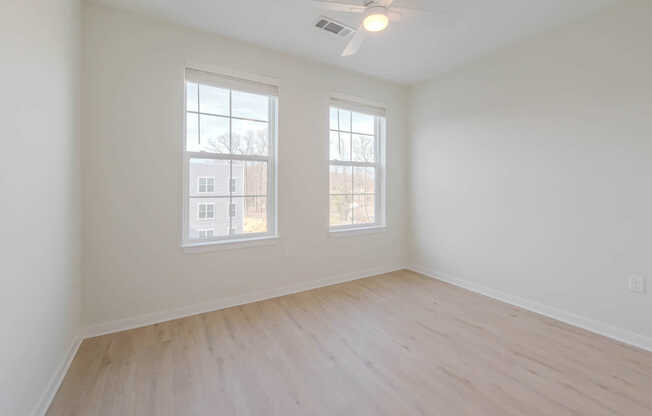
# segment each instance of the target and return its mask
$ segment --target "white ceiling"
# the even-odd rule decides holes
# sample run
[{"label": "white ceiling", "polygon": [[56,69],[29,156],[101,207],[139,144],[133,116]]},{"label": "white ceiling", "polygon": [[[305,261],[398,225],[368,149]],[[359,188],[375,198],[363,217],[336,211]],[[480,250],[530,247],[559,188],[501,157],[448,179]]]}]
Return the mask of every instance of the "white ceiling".
[{"label": "white ceiling", "polygon": [[[358,54],[350,57],[341,57],[340,52],[348,41],[312,27],[320,13],[357,28],[361,19],[359,15],[334,12],[324,12],[314,6],[312,0],[91,0],[96,2],[157,17],[293,54],[303,56],[400,83],[414,83],[450,69],[471,58],[481,55],[513,41],[572,20],[601,8],[615,0],[395,0],[394,6],[426,9],[431,13],[403,15],[400,22],[392,22],[386,31],[369,35]],[[360,4],[364,0],[349,0]]]}]

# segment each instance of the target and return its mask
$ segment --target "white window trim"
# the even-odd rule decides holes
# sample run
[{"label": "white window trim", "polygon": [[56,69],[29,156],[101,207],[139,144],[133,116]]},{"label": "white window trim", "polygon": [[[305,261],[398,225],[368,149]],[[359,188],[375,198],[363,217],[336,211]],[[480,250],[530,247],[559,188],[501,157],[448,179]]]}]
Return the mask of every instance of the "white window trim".
[{"label": "white window trim", "polygon": [[351,228],[330,230],[329,237],[334,238],[353,236],[363,236],[372,234],[381,233],[387,231],[387,227],[384,225],[378,225],[374,226],[368,226],[356,228]]},{"label": "white window trim", "polygon": [[[182,111],[182,133],[181,148],[183,172],[183,184],[181,240],[181,246],[185,252],[206,251],[208,246],[222,246],[231,245],[236,248],[249,246],[248,241],[257,246],[262,241],[279,239],[278,228],[277,185],[278,111],[278,87],[273,85],[266,85],[257,81],[238,79],[228,75],[223,76],[201,71],[186,69],[186,76],[184,80],[184,89]],[[268,231],[263,233],[251,233],[216,237],[204,240],[192,240],[188,239],[189,229],[188,218],[189,202],[189,165],[192,158],[224,160],[266,161],[268,170],[267,187],[267,221]],[[270,100],[268,121],[270,132],[268,156],[228,154],[220,154],[205,152],[192,152],[186,150],[187,137],[186,118],[187,111],[186,84],[189,72],[193,72],[193,77],[200,77],[200,83],[204,83],[222,88],[259,94],[268,95]],[[196,78],[193,82],[199,82]]]},{"label": "white window trim", "polygon": [[276,245],[280,239],[279,234],[274,236],[266,236],[251,238],[224,240],[220,241],[200,240],[190,245],[186,245],[182,247],[184,253],[194,254],[218,251],[236,249],[252,248],[256,247]]},{"label": "white window trim", "polygon": [[[335,237],[342,237],[352,235],[362,235],[386,231],[386,175],[385,171],[386,127],[385,109],[375,108],[365,104],[358,104],[354,102],[349,102],[333,97],[329,106],[329,115],[331,107],[375,116],[375,162],[362,162],[330,160],[330,148],[329,146],[328,164],[330,173],[330,166],[374,167],[376,172],[375,185],[375,222],[364,224],[351,224],[334,226],[330,226],[330,180],[328,189],[329,201],[329,235]],[[328,136],[330,141],[330,115],[329,117]]]}]

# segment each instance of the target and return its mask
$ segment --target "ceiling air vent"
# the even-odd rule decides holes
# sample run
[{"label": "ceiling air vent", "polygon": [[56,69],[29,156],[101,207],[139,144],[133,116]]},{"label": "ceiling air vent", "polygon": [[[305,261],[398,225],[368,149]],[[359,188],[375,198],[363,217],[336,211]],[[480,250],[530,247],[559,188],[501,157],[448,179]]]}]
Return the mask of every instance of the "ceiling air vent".
[{"label": "ceiling air vent", "polygon": [[326,31],[341,37],[346,37],[355,32],[354,29],[341,23],[337,22],[330,18],[324,16],[320,16],[315,23],[315,27]]}]

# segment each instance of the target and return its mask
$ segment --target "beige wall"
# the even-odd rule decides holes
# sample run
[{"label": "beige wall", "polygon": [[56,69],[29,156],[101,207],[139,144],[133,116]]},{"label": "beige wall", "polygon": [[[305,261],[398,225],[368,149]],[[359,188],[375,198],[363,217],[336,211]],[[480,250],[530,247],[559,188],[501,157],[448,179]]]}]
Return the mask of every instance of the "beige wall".
[{"label": "beige wall", "polygon": [[[402,267],[405,256],[405,90],[399,86],[216,36],[90,4],[84,14],[84,92],[83,103],[84,235],[85,317],[89,325],[135,317],[274,288],[303,284],[337,276]],[[279,79],[279,242],[273,245],[195,254],[184,253],[180,247],[182,166],[181,155],[184,68],[188,65],[215,68]],[[328,102],[334,91],[386,104],[388,117],[388,228],[386,232],[343,238],[328,237]]]},{"label": "beige wall", "polygon": [[649,187],[652,176],[652,4],[648,1],[627,1],[584,19],[477,60],[438,79],[411,88],[410,162],[411,265],[529,300],[621,330],[652,337],[652,303],[649,296],[630,293],[627,288],[627,275],[637,272],[652,280],[652,194]]},{"label": "beige wall", "polygon": [[0,346],[0,414],[21,416],[42,410],[51,380],[64,363],[80,325],[80,230],[79,93],[80,9],[78,0],[3,0],[0,4],[0,48],[2,55],[0,66],[0,127],[1,131],[0,170],[0,304],[0,327],[3,331]]}]

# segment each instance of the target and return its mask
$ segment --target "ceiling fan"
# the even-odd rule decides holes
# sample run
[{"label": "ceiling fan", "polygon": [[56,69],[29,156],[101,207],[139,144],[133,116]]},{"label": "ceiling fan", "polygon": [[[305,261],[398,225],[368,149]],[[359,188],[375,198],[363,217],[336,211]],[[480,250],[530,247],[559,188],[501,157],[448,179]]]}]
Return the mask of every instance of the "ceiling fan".
[{"label": "ceiling fan", "polygon": [[364,14],[363,20],[353,36],[341,54],[341,56],[349,56],[354,54],[358,51],[368,32],[378,32],[384,30],[388,25],[390,21],[396,21],[400,20],[401,13],[415,11],[415,9],[408,9],[391,6],[394,0],[365,0],[363,4],[357,3],[348,3],[344,1],[316,0],[312,0],[315,5],[325,10],[339,12]]}]

